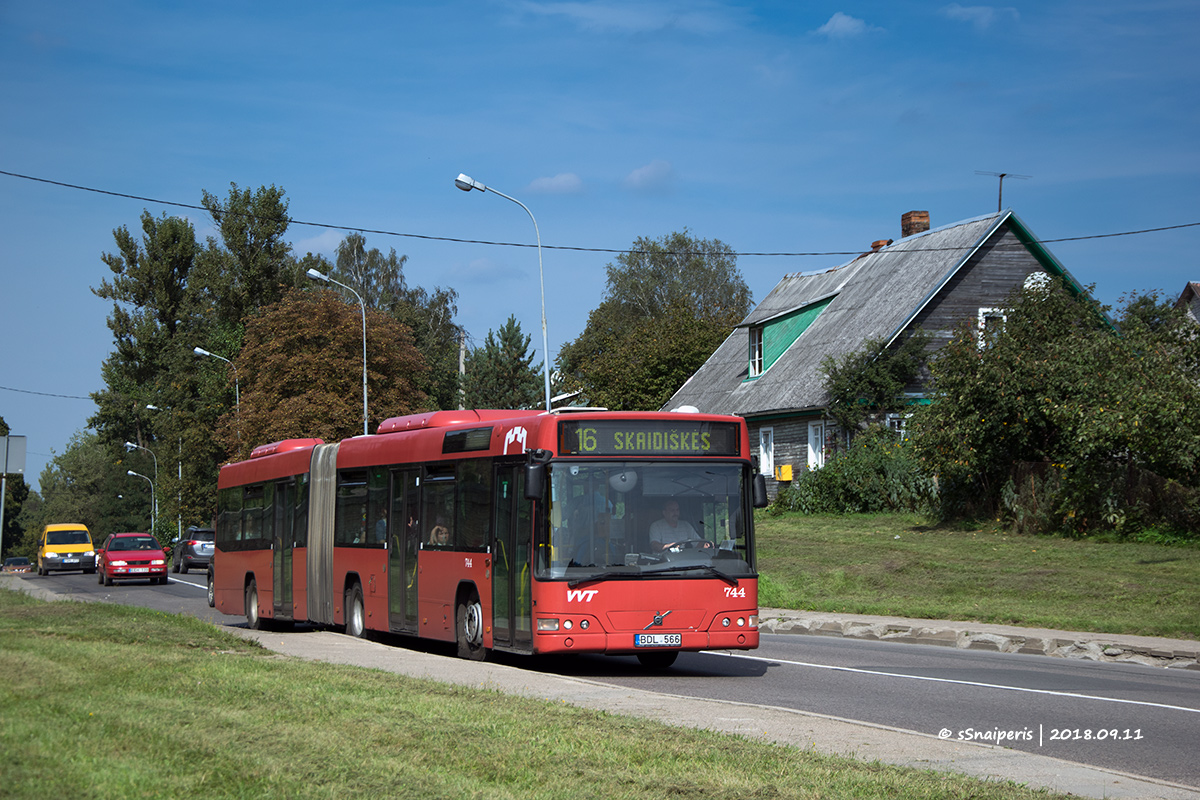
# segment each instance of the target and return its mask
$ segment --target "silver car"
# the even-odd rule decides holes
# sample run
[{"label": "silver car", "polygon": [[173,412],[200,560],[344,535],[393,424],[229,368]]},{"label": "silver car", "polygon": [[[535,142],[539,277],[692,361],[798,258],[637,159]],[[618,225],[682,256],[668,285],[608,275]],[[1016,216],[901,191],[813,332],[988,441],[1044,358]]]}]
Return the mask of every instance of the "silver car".
[{"label": "silver car", "polygon": [[172,547],[171,570],[176,573],[187,573],[192,568],[206,568],[211,561],[215,547],[215,535],[213,529],[194,527],[188,529],[182,538],[175,541]]}]

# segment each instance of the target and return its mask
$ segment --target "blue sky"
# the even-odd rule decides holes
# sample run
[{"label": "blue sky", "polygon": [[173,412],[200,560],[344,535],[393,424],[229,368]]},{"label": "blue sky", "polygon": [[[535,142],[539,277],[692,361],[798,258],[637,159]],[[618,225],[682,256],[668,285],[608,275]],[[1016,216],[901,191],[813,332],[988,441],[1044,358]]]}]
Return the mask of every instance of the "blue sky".
[{"label": "blue sky", "polygon": [[[536,217],[544,245],[593,250],[544,250],[550,351],[577,336],[602,297],[607,263],[638,236],[657,238],[684,228],[748,254],[865,251],[874,239],[898,238],[902,212],[928,209],[935,227],[996,210],[998,181],[976,171],[1028,175],[1004,182],[1004,201],[1044,240],[1200,223],[1199,5],[1192,0],[1041,2],[991,6],[900,0],[866,3],[485,0],[436,2],[26,2],[0,1],[0,171],[178,203],[199,204],[202,189],[224,197],[230,185],[283,187],[294,219],[415,236],[367,235],[368,245],[406,256],[409,283],[459,291],[459,320],[478,343],[513,313],[540,352],[540,310],[535,250],[445,240],[534,243],[533,227],[523,210],[494,194],[462,193],[452,183],[459,171],[524,202]],[[199,212],[0,175],[0,337],[0,416],[27,439],[29,480],[84,427],[95,407],[82,398],[101,387],[100,364],[113,348],[106,322],[111,306],[90,292],[109,274],[100,255],[114,250],[113,228],[138,229],[141,210],[189,216],[202,239],[214,232]],[[1128,292],[1158,290],[1175,298],[1200,272],[1194,252],[1200,227],[1048,245],[1052,252],[1106,304]],[[786,274],[824,269],[848,261],[846,256],[743,256],[738,263],[757,301]],[[295,224],[288,233],[296,251],[330,254],[345,232]]]}]

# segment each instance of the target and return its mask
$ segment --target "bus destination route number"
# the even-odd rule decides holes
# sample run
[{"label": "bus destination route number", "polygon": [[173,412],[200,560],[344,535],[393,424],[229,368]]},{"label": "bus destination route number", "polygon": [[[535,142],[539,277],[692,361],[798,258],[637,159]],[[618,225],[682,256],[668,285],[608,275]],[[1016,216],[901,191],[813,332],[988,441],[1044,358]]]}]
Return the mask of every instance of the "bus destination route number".
[{"label": "bus destination route number", "polygon": [[560,422],[560,453],[565,455],[614,456],[670,455],[675,456],[737,456],[739,442],[737,423],[707,422],[667,422],[636,420],[626,421],[612,420],[585,420]]}]

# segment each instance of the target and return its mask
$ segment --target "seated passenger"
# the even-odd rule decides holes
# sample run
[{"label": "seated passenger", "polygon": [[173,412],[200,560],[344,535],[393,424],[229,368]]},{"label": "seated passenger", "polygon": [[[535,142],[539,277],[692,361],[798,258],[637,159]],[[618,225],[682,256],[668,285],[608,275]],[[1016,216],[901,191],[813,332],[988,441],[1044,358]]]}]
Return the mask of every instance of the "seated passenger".
[{"label": "seated passenger", "polygon": [[675,499],[668,499],[664,505],[662,512],[663,518],[652,523],[650,527],[650,552],[659,552],[680,546],[686,542],[697,542],[696,547],[700,549],[711,549],[713,544],[702,538],[686,520],[681,520],[679,504]]},{"label": "seated passenger", "polygon": [[433,528],[431,530],[429,540],[431,544],[444,546],[450,544],[450,530],[444,518],[438,517]]}]

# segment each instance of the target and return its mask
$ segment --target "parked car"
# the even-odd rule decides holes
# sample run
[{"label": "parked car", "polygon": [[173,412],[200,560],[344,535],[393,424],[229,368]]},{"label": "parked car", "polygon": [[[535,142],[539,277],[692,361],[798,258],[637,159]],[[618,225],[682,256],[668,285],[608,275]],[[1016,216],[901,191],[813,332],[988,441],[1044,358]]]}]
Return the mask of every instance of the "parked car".
[{"label": "parked car", "polygon": [[36,559],[37,575],[49,575],[51,571],[78,570],[91,574],[96,572],[96,554],[90,533],[85,525],[75,523],[46,525],[41,534]]},{"label": "parked car", "polygon": [[108,586],[113,585],[114,580],[149,579],[150,583],[166,584],[168,580],[167,569],[167,556],[158,541],[149,533],[113,533],[107,538],[97,554],[97,568],[99,572],[99,583]]},{"label": "parked car", "polygon": [[32,571],[32,565],[29,559],[25,557],[10,557],[5,560],[2,569],[3,573],[27,573]]},{"label": "parked car", "polygon": [[215,534],[213,529],[203,528],[193,526],[188,529],[183,538],[175,541],[172,549],[171,572],[187,574],[190,568],[206,568],[211,561],[215,546]]}]

